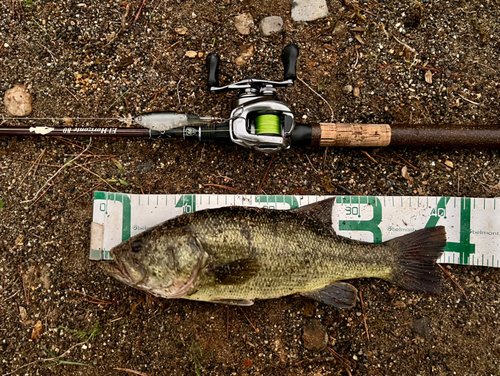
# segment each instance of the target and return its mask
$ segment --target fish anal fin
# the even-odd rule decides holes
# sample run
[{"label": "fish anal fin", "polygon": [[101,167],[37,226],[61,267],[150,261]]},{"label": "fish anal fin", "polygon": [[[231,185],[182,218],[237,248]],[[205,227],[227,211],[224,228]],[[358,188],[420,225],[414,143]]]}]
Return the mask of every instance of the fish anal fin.
[{"label": "fish anal fin", "polygon": [[307,293],[302,293],[301,295],[318,301],[324,304],[332,306],[343,309],[347,308],[351,308],[355,306],[357,297],[357,289],[349,283],[343,282],[337,282],[322,289],[314,291]]},{"label": "fish anal fin", "polygon": [[221,299],[219,300],[212,300],[209,302],[213,303],[224,304],[228,305],[247,306],[251,306],[254,304],[253,300],[239,299]]},{"label": "fish anal fin", "polygon": [[247,281],[256,275],[260,268],[258,261],[254,258],[248,258],[244,259],[240,259],[226,263],[209,266],[209,273],[214,275],[216,284],[229,285],[241,284]]}]

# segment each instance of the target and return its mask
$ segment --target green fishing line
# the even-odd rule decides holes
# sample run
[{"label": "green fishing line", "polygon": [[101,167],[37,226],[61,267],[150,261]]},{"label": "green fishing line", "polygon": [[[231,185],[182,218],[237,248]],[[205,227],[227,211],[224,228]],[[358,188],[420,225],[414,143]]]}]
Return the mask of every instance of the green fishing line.
[{"label": "green fishing line", "polygon": [[268,114],[260,115],[255,118],[255,126],[256,134],[277,134],[277,135],[281,134],[280,129],[280,118],[278,115]]}]

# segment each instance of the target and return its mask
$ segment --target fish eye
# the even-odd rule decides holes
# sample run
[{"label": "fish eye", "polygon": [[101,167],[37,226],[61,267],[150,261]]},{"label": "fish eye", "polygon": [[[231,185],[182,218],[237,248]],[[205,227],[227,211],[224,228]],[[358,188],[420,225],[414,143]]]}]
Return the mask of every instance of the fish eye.
[{"label": "fish eye", "polygon": [[132,247],[132,252],[136,253],[140,251],[141,250],[143,245],[142,240],[137,240],[133,242]]}]

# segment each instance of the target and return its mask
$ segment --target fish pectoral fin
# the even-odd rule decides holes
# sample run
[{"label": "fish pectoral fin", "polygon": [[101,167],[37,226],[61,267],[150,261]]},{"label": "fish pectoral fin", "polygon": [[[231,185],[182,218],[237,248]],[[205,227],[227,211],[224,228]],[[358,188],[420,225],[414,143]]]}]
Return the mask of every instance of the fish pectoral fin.
[{"label": "fish pectoral fin", "polygon": [[319,290],[313,291],[309,293],[302,293],[301,295],[318,301],[327,305],[333,306],[337,308],[342,308],[342,309],[354,307],[356,303],[357,295],[357,289],[349,283],[341,282],[337,282],[324,288]]},{"label": "fish pectoral fin", "polygon": [[257,274],[260,268],[258,261],[254,258],[249,258],[245,259],[240,259],[226,263],[213,265],[208,268],[208,273],[212,274],[214,275],[216,284],[229,285],[241,284],[247,281]]},{"label": "fish pectoral fin", "polygon": [[254,302],[253,300],[249,300],[241,299],[242,300],[234,299],[223,299],[221,300],[213,300],[209,302],[214,303],[231,305],[246,306],[251,306],[255,303]]}]

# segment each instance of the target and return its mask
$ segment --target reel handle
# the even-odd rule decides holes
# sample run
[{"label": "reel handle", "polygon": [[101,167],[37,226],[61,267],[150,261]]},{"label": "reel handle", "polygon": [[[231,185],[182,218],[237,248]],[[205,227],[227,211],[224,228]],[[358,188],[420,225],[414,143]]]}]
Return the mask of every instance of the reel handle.
[{"label": "reel handle", "polygon": [[283,49],[281,57],[284,67],[284,81],[291,79],[292,81],[296,81],[296,65],[299,54],[299,47],[295,44],[289,44]]},{"label": "reel handle", "polygon": [[218,54],[214,53],[210,53],[207,57],[208,80],[208,85],[209,89],[212,93],[212,87],[219,87],[219,72],[220,58]]}]

